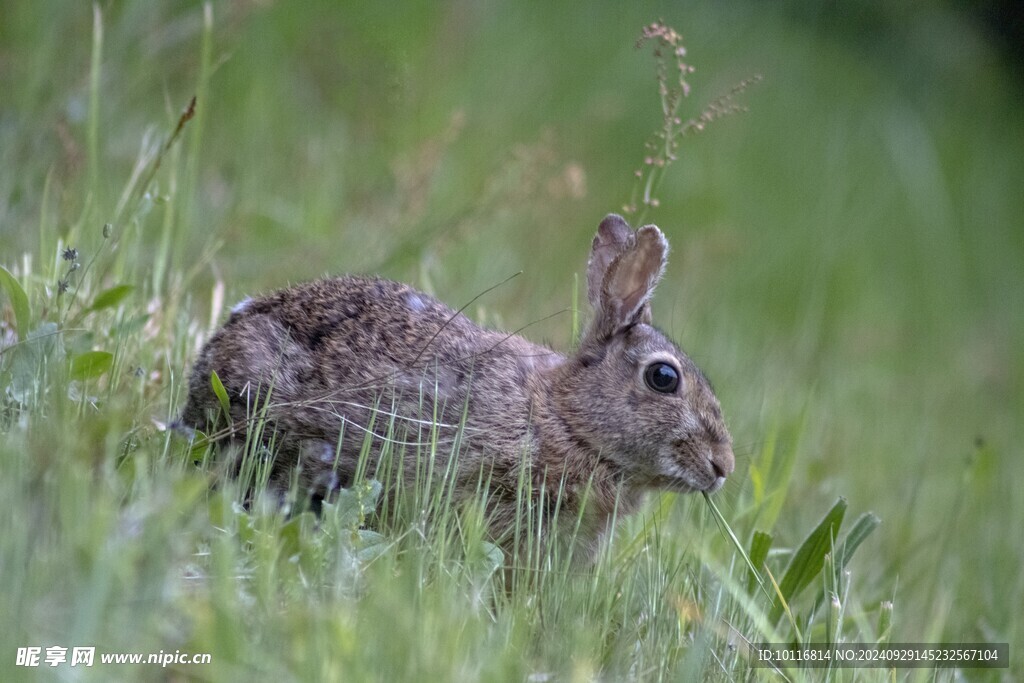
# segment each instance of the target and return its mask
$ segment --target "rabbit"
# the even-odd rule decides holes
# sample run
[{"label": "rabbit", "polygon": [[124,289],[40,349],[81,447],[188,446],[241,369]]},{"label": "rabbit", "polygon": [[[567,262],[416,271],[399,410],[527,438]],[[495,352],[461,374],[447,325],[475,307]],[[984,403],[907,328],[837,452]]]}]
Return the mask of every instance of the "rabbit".
[{"label": "rabbit", "polygon": [[316,502],[353,483],[366,440],[369,445],[365,474],[372,477],[384,442],[404,452],[402,475],[407,482],[417,477],[412,450],[433,454],[435,471],[449,471],[455,500],[467,499],[485,489],[489,535],[505,549],[524,509],[515,498],[526,476],[533,507],[545,534],[571,534],[573,546],[582,557],[592,556],[617,519],[636,510],[648,491],[711,492],[720,489],[735,466],[731,438],[711,385],[692,360],[652,324],[650,300],[667,264],[668,242],[658,227],[649,224],[634,231],[622,217],[611,213],[599,224],[587,265],[587,297],[595,313],[576,350],[567,356],[513,334],[480,328],[460,312],[405,284],[371,277],[345,276],[318,280],[241,302],[206,344],[195,363],[180,425],[206,430],[223,410],[210,381],[215,370],[229,397],[234,439],[241,439],[256,413],[264,419],[263,435],[276,453],[269,487],[283,494],[293,479]]}]

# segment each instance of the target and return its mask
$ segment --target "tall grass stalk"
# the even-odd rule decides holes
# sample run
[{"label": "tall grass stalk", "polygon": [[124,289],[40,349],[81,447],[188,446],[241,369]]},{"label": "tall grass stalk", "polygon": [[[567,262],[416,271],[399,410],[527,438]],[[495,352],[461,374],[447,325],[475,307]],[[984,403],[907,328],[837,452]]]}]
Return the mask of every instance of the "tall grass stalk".
[{"label": "tall grass stalk", "polygon": [[89,171],[88,180],[89,194],[93,201],[101,201],[100,172],[100,142],[99,138],[101,90],[101,72],[103,52],[103,18],[99,3],[95,2],[93,6],[92,48],[90,64],[89,89],[88,138],[88,167]]},{"label": "tall grass stalk", "polygon": [[[197,104],[194,117],[190,124],[190,137],[182,187],[181,207],[176,226],[187,228],[195,224],[195,199],[199,186],[199,180],[202,160],[203,138],[208,111],[212,104],[210,97],[211,91],[209,84],[213,69],[214,19],[213,4],[207,0],[203,6],[198,73],[195,90],[195,96]],[[172,263],[173,268],[178,269],[183,267],[184,251],[188,241],[184,238],[188,231],[182,230],[172,241],[174,248]]]}]

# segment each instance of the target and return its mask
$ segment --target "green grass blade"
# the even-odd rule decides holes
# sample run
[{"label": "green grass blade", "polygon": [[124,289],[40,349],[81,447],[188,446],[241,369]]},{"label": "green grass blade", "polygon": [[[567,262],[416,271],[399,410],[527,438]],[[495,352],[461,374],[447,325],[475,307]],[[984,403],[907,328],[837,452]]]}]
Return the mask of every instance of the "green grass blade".
[{"label": "green grass blade", "polygon": [[[213,68],[213,34],[214,24],[213,5],[206,1],[203,5],[203,13],[198,77],[195,92],[197,106],[191,129],[191,133],[184,177],[184,184],[181,200],[181,210],[180,219],[187,225],[191,225],[192,215],[192,205],[198,182],[203,145],[203,136],[206,113],[210,107],[209,98],[209,83]],[[176,244],[179,253],[175,254],[175,265],[179,264],[183,240],[177,240]]]},{"label": "green grass blade", "polygon": [[798,624],[786,598],[783,592],[770,569],[765,566],[765,571],[771,583],[778,601],[772,614],[769,618],[769,623],[774,627],[778,618],[776,611],[780,614],[784,612],[787,616],[793,630],[795,637],[798,642],[802,642],[803,639]]},{"label": "green grass blade", "polygon": [[[805,406],[799,423],[782,431],[782,442],[785,446],[780,454],[775,453],[778,443],[770,443],[770,456],[763,471],[764,481],[764,506],[759,510],[756,522],[762,529],[772,530],[781,513],[782,507],[787,497],[790,484],[792,481],[801,439],[806,430],[807,410]],[[775,455],[780,455],[779,460],[775,459]],[[778,432],[772,438],[778,438]]]},{"label": "green grass blade", "polygon": [[225,417],[228,421],[229,427],[231,423],[230,406],[230,401],[226,390],[216,371],[211,371],[211,386],[222,408]]},{"label": "green grass blade", "polygon": [[[755,531],[751,540],[750,557],[750,565],[753,567],[762,567],[767,557],[773,541],[773,536],[768,533],[760,531]],[[753,592],[756,583],[763,585],[760,579],[760,572],[751,571],[747,582],[748,592]]]},{"label": "green grass blade", "polygon": [[573,285],[571,295],[572,306],[571,323],[571,337],[573,344],[577,344],[581,333],[579,323],[579,278],[578,273],[574,273],[573,278]]},{"label": "green grass blade", "polygon": [[30,307],[28,298],[26,293],[17,280],[9,271],[0,266],[0,285],[6,291],[11,303],[14,314],[18,337],[22,341],[26,339],[30,325]]},{"label": "green grass blade", "polygon": [[891,635],[893,611],[893,602],[888,600],[881,603],[877,628],[877,643],[883,644],[887,644]]},{"label": "green grass blade", "polygon": [[91,194],[96,195],[98,189],[99,171],[99,119],[100,87],[103,44],[103,29],[102,14],[99,3],[93,3],[93,36],[90,69],[90,82],[87,137],[88,151],[89,186]]},{"label": "green grass blade", "polygon": [[765,595],[771,600],[771,596],[760,577],[760,574],[735,534],[711,498],[706,492],[702,492],[705,500],[710,508],[717,523],[731,541],[737,551],[744,560],[750,572],[752,577],[756,579]]},{"label": "green grass blade", "polygon": [[871,512],[865,512],[856,521],[851,529],[846,536],[839,554],[839,560],[837,563],[837,570],[842,570],[862,542],[881,524],[881,520],[878,516]]},{"label": "green grass blade", "polygon": [[[851,529],[846,535],[842,544],[835,553],[836,557],[833,566],[834,577],[832,582],[838,585],[839,575],[846,566],[858,547],[881,523],[881,519],[870,511],[859,516]],[[823,585],[815,600],[814,608],[815,612],[826,599],[826,589]]]}]

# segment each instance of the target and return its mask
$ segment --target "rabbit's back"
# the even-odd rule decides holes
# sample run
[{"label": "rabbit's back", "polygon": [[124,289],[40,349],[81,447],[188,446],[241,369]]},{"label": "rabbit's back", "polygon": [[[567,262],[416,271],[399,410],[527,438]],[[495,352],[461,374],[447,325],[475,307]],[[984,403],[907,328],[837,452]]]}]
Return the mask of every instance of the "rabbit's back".
[{"label": "rabbit's back", "polygon": [[408,448],[451,444],[462,429],[464,450],[511,458],[526,435],[530,413],[530,382],[535,380],[535,367],[561,363],[562,356],[511,334],[480,328],[459,312],[405,284],[379,279],[350,276],[317,280],[246,301],[236,307],[227,323],[212,337],[195,365],[183,422],[202,429],[220,408],[210,383],[215,371],[230,396],[233,423],[249,423],[258,414],[284,441],[277,442],[281,462],[307,458],[306,478],[330,480],[328,486],[344,485],[354,472],[355,460],[368,433],[376,436],[375,451],[386,441]]}]

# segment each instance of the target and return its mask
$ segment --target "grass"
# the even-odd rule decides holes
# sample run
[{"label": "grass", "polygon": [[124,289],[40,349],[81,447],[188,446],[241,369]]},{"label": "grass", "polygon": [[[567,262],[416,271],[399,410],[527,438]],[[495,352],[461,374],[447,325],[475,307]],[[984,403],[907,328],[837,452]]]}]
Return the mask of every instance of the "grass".
[{"label": "grass", "polygon": [[[0,105],[0,335],[0,610],[9,617],[0,641],[2,679],[35,681],[51,672],[13,666],[17,647],[95,645],[98,652],[210,652],[212,665],[92,667],[82,678],[110,679],[579,680],[777,679],[746,661],[744,640],[1009,641],[1013,675],[1021,675],[1022,546],[1012,529],[1023,513],[1020,415],[1024,414],[1024,254],[1019,189],[1024,171],[1019,89],[970,18],[937,6],[909,11],[864,2],[856,18],[883,29],[870,35],[797,7],[735,3],[676,8],[599,2],[584,16],[560,7],[420,5],[402,12],[373,3],[336,6],[15,3],[0,24],[0,72],[11,87]],[[534,554],[535,571],[508,575],[470,512],[458,516],[434,497],[432,524],[405,509],[376,532],[362,526],[376,492],[368,482],[328,507],[320,522],[263,504],[243,509],[244,485],[219,476],[218,461],[160,429],[181,408],[190,361],[229,305],[243,296],[327,273],[374,272],[417,284],[458,307],[502,281],[466,309],[472,317],[567,349],[586,314],[574,305],[586,247],[600,217],[635,200],[632,175],[662,117],[651,55],[632,48],[640,29],[659,16],[682,32],[695,71],[682,119],[754,73],[764,81],[741,96],[749,110],[681,140],[676,165],[656,178],[658,205],[645,208],[674,246],[654,313],[714,380],[737,444],[738,471],[711,505],[699,497],[655,496],[641,514],[622,522],[614,542],[591,569],[560,566],[558,554]],[[810,680],[931,679],[931,672],[839,670],[807,674]]]}]

